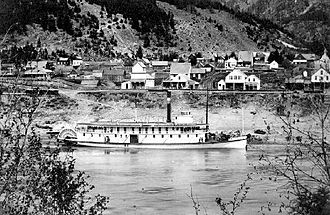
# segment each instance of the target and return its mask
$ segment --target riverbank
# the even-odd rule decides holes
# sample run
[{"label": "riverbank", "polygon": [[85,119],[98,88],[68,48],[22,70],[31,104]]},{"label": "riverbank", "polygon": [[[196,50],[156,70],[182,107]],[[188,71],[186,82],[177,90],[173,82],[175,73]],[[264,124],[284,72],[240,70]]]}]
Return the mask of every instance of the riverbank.
[{"label": "riverbank", "polygon": [[[295,124],[305,130],[313,130],[317,129],[317,124],[314,120],[311,107],[305,95],[300,95],[284,96],[280,94],[264,95],[246,95],[234,94],[211,94],[209,97],[209,122],[211,131],[228,131],[243,130],[243,134],[251,134],[255,136],[255,143],[284,143],[287,135],[283,127],[285,127],[286,114],[290,112],[290,120],[294,120]],[[37,114],[36,124],[51,126],[54,130],[59,130],[63,128],[73,128],[76,122],[90,122],[98,120],[123,120],[125,119],[166,118],[166,97],[165,93],[155,92],[131,93],[124,93],[120,94],[103,92],[93,93],[77,93],[73,91],[64,91],[57,97],[53,97],[46,101]],[[201,122],[205,122],[206,96],[200,93],[184,92],[176,92],[172,94],[172,116],[178,115],[182,110],[190,110],[194,117],[195,121]]]}]

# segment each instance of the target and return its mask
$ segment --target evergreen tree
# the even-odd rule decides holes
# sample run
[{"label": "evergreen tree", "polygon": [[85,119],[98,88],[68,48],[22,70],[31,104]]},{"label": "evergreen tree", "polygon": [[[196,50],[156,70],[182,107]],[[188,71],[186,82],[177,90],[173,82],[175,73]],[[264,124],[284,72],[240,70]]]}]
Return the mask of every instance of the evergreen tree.
[{"label": "evergreen tree", "polygon": [[140,45],[136,53],[136,57],[142,59],[143,57],[143,50],[141,46]]}]

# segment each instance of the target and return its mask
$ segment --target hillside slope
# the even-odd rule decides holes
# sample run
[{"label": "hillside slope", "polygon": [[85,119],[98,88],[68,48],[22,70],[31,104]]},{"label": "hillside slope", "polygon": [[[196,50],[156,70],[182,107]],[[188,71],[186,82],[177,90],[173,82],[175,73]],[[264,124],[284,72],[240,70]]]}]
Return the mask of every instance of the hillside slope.
[{"label": "hillside slope", "polygon": [[178,9],[177,7],[161,1],[157,2],[158,6],[167,11],[171,11],[174,15],[176,33],[178,37],[177,49],[183,53],[200,52],[207,56],[215,52],[224,52],[242,50],[251,50],[255,51],[258,50],[256,43],[249,38],[246,32],[244,23],[240,22],[228,13],[195,8],[195,12]]},{"label": "hillside slope", "polygon": [[296,39],[300,40],[309,48],[313,51],[319,54],[323,53],[324,46],[330,49],[330,0],[255,0],[214,0],[216,1],[225,2],[230,7],[242,10],[263,18],[267,18],[280,25],[295,35]]},{"label": "hillside slope", "polygon": [[285,28],[294,33],[298,39],[305,42],[311,50],[319,54],[323,53],[324,46],[330,49],[330,1],[326,0],[295,0],[294,2],[291,0],[271,0],[267,2],[259,0],[256,3],[251,5],[248,10],[252,13],[268,18],[280,24]]}]

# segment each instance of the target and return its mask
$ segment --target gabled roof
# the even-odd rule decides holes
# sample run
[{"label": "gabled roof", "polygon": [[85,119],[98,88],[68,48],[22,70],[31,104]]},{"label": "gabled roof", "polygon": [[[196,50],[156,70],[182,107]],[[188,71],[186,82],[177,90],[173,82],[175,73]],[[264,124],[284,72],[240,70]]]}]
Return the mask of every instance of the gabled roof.
[{"label": "gabled roof", "polygon": [[134,65],[134,66],[138,64],[140,66],[143,68],[146,68],[145,64],[139,61],[140,62],[136,62]]},{"label": "gabled roof", "polygon": [[321,68],[318,69],[313,71],[312,74],[312,76],[316,75],[320,75],[318,74],[322,71],[325,73],[322,75],[329,75],[329,74],[325,69],[321,67]]},{"label": "gabled roof", "polygon": [[150,61],[146,58],[142,58],[142,61],[146,64],[150,64]]},{"label": "gabled roof", "polygon": [[242,71],[238,69],[234,69],[233,71],[228,74],[229,75],[240,75],[246,77],[248,76]]},{"label": "gabled roof", "polygon": [[229,59],[225,61],[227,62],[236,62],[238,61],[234,58],[229,58]]},{"label": "gabled roof", "polygon": [[170,69],[170,74],[190,74],[191,70],[191,64],[189,63],[172,63]]},{"label": "gabled roof", "polygon": [[318,57],[314,54],[302,54],[304,58],[308,61],[313,61],[317,60]]},{"label": "gabled roof", "polygon": [[296,54],[294,58],[294,60],[308,60],[301,54]]},{"label": "gabled roof", "polygon": [[253,60],[253,53],[250,51],[239,51],[238,54],[238,61],[248,62],[252,62]]},{"label": "gabled roof", "polygon": [[176,82],[174,83],[179,82],[186,82],[190,81],[189,77],[187,75],[183,74],[179,74],[176,76],[171,76],[167,79],[163,81],[166,82]]},{"label": "gabled roof", "polygon": [[296,54],[294,60],[302,60],[313,61],[317,60],[318,56],[317,58],[317,55],[313,54]]},{"label": "gabled roof", "polygon": [[226,76],[230,73],[228,72],[220,72],[222,73],[218,73],[217,72],[216,77],[213,78],[214,83],[215,82],[218,82],[222,80],[225,80]]}]

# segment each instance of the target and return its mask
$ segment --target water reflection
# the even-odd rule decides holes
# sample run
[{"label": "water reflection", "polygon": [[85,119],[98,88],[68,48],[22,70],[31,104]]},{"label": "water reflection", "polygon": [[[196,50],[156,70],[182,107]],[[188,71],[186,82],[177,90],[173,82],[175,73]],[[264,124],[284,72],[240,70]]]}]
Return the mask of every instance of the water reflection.
[{"label": "water reflection", "polygon": [[[114,214],[194,214],[191,200],[188,196],[192,187],[194,193],[208,214],[219,214],[219,210],[216,205],[215,199],[219,194],[230,199],[239,185],[253,168],[248,165],[257,155],[255,151],[235,150],[134,150],[128,149],[124,150],[80,148],[74,151],[73,155],[77,160],[76,164],[78,169],[84,171],[91,176],[92,182],[96,187],[95,192],[110,196],[111,207],[107,213]],[[256,194],[250,194],[248,202],[242,206],[240,214],[256,214],[259,206],[259,202],[266,201],[259,194],[265,190],[270,190],[270,186],[261,184],[261,190]]]}]

